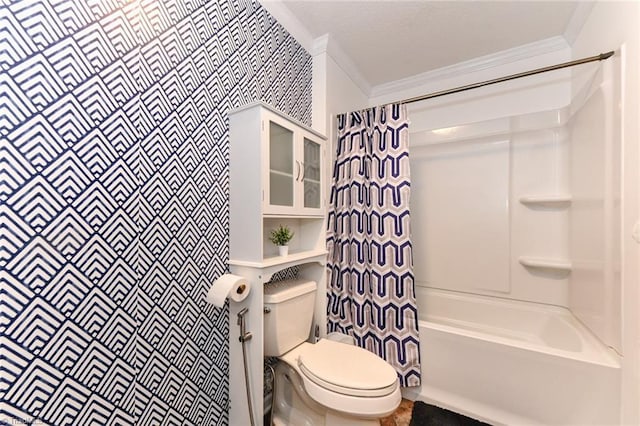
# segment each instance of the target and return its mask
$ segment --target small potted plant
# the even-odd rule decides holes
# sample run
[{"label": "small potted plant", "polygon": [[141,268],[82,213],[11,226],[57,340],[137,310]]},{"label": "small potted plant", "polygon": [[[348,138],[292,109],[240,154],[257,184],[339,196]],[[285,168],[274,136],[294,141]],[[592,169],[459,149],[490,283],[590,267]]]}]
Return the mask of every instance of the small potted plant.
[{"label": "small potted plant", "polygon": [[280,225],[278,228],[271,230],[269,240],[278,247],[280,256],[288,256],[288,245],[289,241],[293,238],[294,234],[287,225]]}]

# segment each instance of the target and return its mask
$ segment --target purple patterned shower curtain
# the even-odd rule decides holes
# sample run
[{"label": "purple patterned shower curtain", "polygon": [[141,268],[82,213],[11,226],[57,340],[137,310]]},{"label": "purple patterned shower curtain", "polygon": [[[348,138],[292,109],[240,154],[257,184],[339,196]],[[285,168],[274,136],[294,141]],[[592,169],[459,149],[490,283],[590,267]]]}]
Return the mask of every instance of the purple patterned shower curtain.
[{"label": "purple patterned shower curtain", "polygon": [[327,294],[328,333],[336,331],[353,336],[359,346],[379,355],[396,368],[402,386],[418,386],[420,382],[420,363],[417,314],[412,258],[409,205],[410,192],[407,113],[405,105],[387,105],[338,116],[338,133],[328,220],[327,248],[329,252]]}]

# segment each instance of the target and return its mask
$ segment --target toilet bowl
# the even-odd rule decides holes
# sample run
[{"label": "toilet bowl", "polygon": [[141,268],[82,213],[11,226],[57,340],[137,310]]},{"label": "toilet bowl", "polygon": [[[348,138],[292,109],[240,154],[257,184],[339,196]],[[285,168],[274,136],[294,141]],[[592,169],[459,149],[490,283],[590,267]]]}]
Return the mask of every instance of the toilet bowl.
[{"label": "toilet bowl", "polygon": [[401,399],[399,381],[395,369],[380,357],[366,350],[353,345],[322,338],[316,343],[306,342],[310,330],[316,286],[312,281],[294,280],[279,283],[271,288],[265,286],[265,356],[277,356],[280,360],[276,369],[276,390],[273,398],[272,413],[274,424],[293,425],[377,425],[379,418],[389,415],[399,406]]},{"label": "toilet bowl", "polygon": [[401,398],[399,383],[395,370],[387,363],[376,355],[362,348],[328,340],[322,339],[315,344],[304,343],[279,358],[293,368],[302,380],[305,392],[316,402],[330,409],[353,416],[376,420],[393,412],[399,405]]}]

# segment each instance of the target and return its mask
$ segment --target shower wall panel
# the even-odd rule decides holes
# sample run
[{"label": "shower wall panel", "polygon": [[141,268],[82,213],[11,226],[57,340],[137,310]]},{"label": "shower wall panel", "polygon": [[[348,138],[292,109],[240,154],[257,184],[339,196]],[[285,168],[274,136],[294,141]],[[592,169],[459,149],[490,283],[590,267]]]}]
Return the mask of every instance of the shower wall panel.
[{"label": "shower wall panel", "polygon": [[620,110],[615,107],[620,101],[620,58],[614,57],[597,70],[583,91],[584,96],[569,124],[571,131],[570,157],[571,163],[571,183],[573,199],[570,226],[570,246],[573,262],[573,268],[570,284],[569,305],[573,313],[591,329],[604,343],[615,348],[622,354],[621,330],[622,318],[621,306],[622,288],[620,272],[621,258],[620,234],[621,202],[621,121]]},{"label": "shower wall panel", "polygon": [[568,271],[522,265],[522,258],[569,262],[568,243],[568,204],[560,203],[552,205],[526,202],[528,198],[552,198],[568,194],[568,138],[565,123],[568,115],[565,109],[521,115],[427,131],[412,133],[412,232],[414,240],[414,259],[417,284],[429,287],[567,306]]},{"label": "shower wall panel", "polygon": [[412,201],[413,235],[416,255],[415,269],[417,280],[425,282],[431,287],[471,292],[487,292],[510,293],[509,272],[509,141],[501,137],[435,144],[415,149],[412,153],[412,178],[413,184]]}]

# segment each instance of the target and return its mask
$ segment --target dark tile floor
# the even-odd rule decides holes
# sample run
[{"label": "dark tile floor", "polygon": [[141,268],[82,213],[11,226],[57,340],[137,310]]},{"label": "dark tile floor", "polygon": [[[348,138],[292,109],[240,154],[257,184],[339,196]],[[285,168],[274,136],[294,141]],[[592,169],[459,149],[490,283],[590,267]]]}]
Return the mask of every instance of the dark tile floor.
[{"label": "dark tile floor", "polygon": [[398,409],[392,415],[380,420],[381,426],[488,426],[487,424],[454,412],[419,401],[415,402],[403,399]]}]

